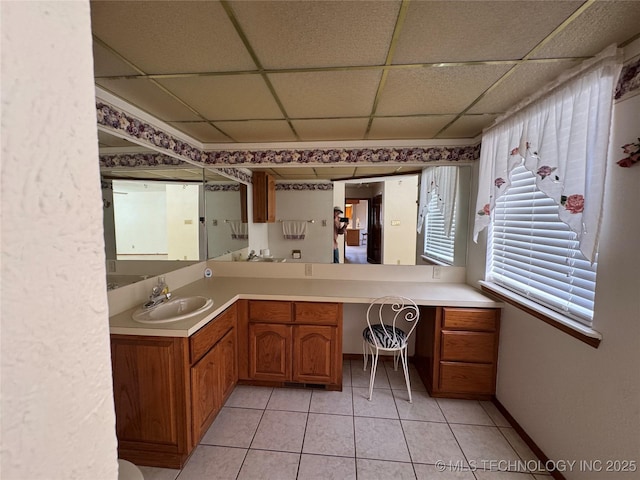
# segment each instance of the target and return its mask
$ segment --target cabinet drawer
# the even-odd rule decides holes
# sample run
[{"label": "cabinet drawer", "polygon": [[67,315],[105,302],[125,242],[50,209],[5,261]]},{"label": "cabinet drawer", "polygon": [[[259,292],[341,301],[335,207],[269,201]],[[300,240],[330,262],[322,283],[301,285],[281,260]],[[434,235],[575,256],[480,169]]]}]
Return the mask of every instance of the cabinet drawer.
[{"label": "cabinet drawer", "polygon": [[495,389],[494,378],[494,365],[490,364],[455,363],[442,361],[440,365],[439,385],[442,392],[470,393],[483,394],[493,394]]},{"label": "cabinet drawer", "polygon": [[295,321],[298,323],[332,325],[337,325],[340,317],[340,304],[334,303],[322,303],[300,302],[294,302]]},{"label": "cabinet drawer", "polygon": [[442,328],[475,331],[492,331],[496,330],[497,322],[497,309],[491,309],[455,308],[449,308],[445,307],[443,310]]},{"label": "cabinet drawer", "polygon": [[254,322],[284,323],[288,323],[292,322],[292,313],[291,302],[283,301],[262,301],[254,300],[249,302],[249,306],[248,311],[249,321]]},{"label": "cabinet drawer", "polygon": [[441,344],[441,360],[446,361],[455,361],[485,363],[493,363],[495,354],[495,334],[486,332],[442,331]]},{"label": "cabinet drawer", "polygon": [[224,336],[227,331],[235,326],[237,317],[236,310],[236,304],[234,304],[212,321],[189,338],[190,346],[190,363],[193,364],[199,359]]}]

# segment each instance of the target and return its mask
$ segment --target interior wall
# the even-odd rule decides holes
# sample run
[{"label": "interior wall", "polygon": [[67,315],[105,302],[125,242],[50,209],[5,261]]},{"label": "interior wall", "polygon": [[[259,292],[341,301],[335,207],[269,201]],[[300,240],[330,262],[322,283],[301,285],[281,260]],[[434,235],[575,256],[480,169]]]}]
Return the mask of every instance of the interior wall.
[{"label": "interior wall", "polygon": [[241,201],[240,192],[236,190],[217,191],[205,190],[205,201],[208,250],[207,257],[212,258],[228,253],[234,252],[248,246],[248,239],[236,239],[232,238],[232,231],[227,220],[241,221]]},{"label": "interior wall", "polygon": [[[640,462],[640,384],[638,370],[640,363],[640,296],[638,277],[640,257],[637,253],[640,234],[640,216],[637,209],[640,204],[640,163],[628,168],[620,168],[615,162],[625,157],[620,146],[637,141],[640,130],[640,88],[615,104],[612,140],[610,147],[599,252],[594,320],[593,327],[604,336],[599,348],[595,349],[511,306],[505,308],[502,315],[497,386],[497,398],[546,454],[553,460],[601,461],[604,470],[609,460],[636,461],[635,471],[625,473],[618,470],[589,472],[578,467],[563,474],[568,479],[639,479],[640,475],[637,466]],[[475,255],[480,246],[470,244],[469,280],[477,278],[483,260]],[[640,53],[640,40],[633,47]]]},{"label": "interior wall", "polygon": [[417,211],[418,175],[397,177],[384,182],[383,213],[384,230],[383,253],[382,262],[386,265],[415,265]]},{"label": "interior wall", "polygon": [[0,471],[3,479],[56,480],[117,479],[118,471],[110,357],[105,262],[93,75],[89,1],[43,1],[35,2],[0,2],[2,57],[2,188],[1,299],[1,378],[2,443]]},{"label": "interior wall", "polygon": [[[287,262],[320,263],[331,263],[333,259],[333,204],[333,190],[276,190],[276,222],[268,225],[269,237],[269,248],[273,257],[285,258]],[[284,239],[283,224],[278,220],[313,220],[313,223],[306,222],[306,235],[304,239],[298,240]],[[292,253],[294,249],[301,250],[302,259],[292,259]]]}]

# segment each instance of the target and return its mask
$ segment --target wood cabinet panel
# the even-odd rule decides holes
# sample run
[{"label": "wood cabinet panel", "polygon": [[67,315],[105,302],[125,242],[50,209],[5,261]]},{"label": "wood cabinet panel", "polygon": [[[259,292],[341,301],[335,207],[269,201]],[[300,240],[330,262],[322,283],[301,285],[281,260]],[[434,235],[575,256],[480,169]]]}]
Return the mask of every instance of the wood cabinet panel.
[{"label": "wood cabinet panel", "polygon": [[421,318],[417,328],[415,357],[415,364],[430,394],[435,397],[488,399],[495,394],[495,382],[498,354],[499,324],[499,309],[462,308],[445,307],[421,307]]},{"label": "wood cabinet panel", "polygon": [[349,246],[359,246],[360,244],[360,229],[347,229],[346,232],[346,244]]},{"label": "wood cabinet panel", "polygon": [[253,219],[254,223],[258,223],[275,222],[275,180],[273,176],[263,171],[255,171],[252,176],[253,196]]},{"label": "wood cabinet panel", "polygon": [[330,325],[337,325],[341,317],[342,319],[342,304],[334,303],[294,302],[294,317],[296,323]]},{"label": "wood cabinet panel", "polygon": [[237,316],[235,304],[228,308],[213,321],[201,329],[189,338],[190,348],[190,359],[191,363],[195,363],[220,339],[224,336],[226,332],[235,326]]},{"label": "wood cabinet panel", "polygon": [[493,364],[478,364],[455,362],[440,362],[440,379],[439,386],[441,391],[448,392],[483,394],[490,395],[495,393],[495,380]]},{"label": "wood cabinet panel", "polygon": [[237,340],[236,329],[231,329],[220,341],[216,347],[220,352],[219,360],[220,364],[220,383],[219,385],[222,405],[232,392],[238,380],[237,363]]},{"label": "wood cabinet panel", "polygon": [[441,360],[454,361],[484,363],[493,363],[495,354],[495,336],[493,333],[477,332],[454,331],[442,331],[441,344]]},{"label": "wood cabinet panel", "polygon": [[222,374],[221,363],[221,349],[214,347],[197,363],[191,368],[192,410],[192,421],[193,443],[195,445],[206,431],[213,421],[222,404],[222,395],[219,386],[221,382],[220,378]]},{"label": "wood cabinet panel", "polygon": [[335,369],[337,365],[335,360],[336,336],[336,328],[331,326],[307,325],[294,326],[293,333],[293,381],[303,383],[332,383],[336,381]]},{"label": "wood cabinet panel", "polygon": [[[247,320],[239,319],[239,352],[247,351],[249,360],[245,372],[239,371],[240,378],[252,381],[280,383],[293,381],[299,383],[327,384],[330,389],[342,389],[342,304],[336,303],[312,302],[255,301],[251,300],[246,303],[246,308],[241,305],[239,311],[246,311]],[[247,346],[242,346],[245,337]],[[239,366],[243,368],[242,359]]]},{"label": "wood cabinet panel", "polygon": [[116,430],[119,441],[138,442],[153,444],[172,445],[177,449],[185,446],[180,444],[180,420],[185,410],[180,393],[183,382],[183,371],[181,365],[181,343],[179,339],[159,337],[112,336],[111,344],[114,396],[116,407]]},{"label": "wood cabinet panel", "polygon": [[293,321],[291,302],[283,301],[253,301],[253,300],[248,303],[249,312],[248,313],[250,322],[289,323]]},{"label": "wood cabinet panel", "polygon": [[122,335],[111,335],[111,343],[116,423],[119,456],[136,464],[167,468],[182,468],[191,453],[215,418],[237,381],[236,307],[232,306],[190,338],[155,337]]},{"label": "wood cabinet panel", "polygon": [[491,309],[455,308],[443,307],[443,320],[442,329],[455,329],[473,331],[493,331],[496,329],[497,321],[495,310]]},{"label": "wood cabinet panel", "polygon": [[259,323],[251,323],[249,327],[249,375],[251,379],[274,381],[291,381],[291,343],[292,339],[291,326],[287,325]]}]

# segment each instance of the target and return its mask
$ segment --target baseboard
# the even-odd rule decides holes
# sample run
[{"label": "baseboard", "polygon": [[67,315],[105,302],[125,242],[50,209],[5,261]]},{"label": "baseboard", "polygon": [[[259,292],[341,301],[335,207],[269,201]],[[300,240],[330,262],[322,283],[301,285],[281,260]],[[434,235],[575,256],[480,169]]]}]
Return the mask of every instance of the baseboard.
[{"label": "baseboard", "polygon": [[[543,464],[547,464],[550,460],[514,418],[495,396],[492,401],[496,407],[527,445]],[[548,473],[556,480],[566,480],[566,478],[560,471],[552,471]]]}]

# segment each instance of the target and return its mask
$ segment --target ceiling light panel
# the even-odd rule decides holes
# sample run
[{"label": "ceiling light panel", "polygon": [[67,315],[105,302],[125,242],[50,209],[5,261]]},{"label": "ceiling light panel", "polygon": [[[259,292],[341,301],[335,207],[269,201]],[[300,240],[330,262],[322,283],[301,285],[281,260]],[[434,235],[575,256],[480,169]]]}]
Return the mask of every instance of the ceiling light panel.
[{"label": "ceiling light panel", "polygon": [[223,76],[204,76],[185,78],[174,78],[158,80],[159,83],[190,105],[196,106],[200,114],[209,120],[273,119],[283,118],[282,114],[262,77],[258,75],[225,75]]},{"label": "ceiling light panel", "polygon": [[335,1],[263,1],[257,2],[235,1],[229,2],[241,27],[265,69],[273,69],[371,65],[384,64],[401,1],[359,1],[355,2]]},{"label": "ceiling light panel", "polygon": [[573,13],[583,2],[579,1],[563,1],[559,2],[543,1],[421,1],[409,3],[409,8],[397,46],[393,60],[393,64],[413,63],[464,62],[469,61],[508,60],[521,59],[561,22]]},{"label": "ceiling light panel", "polygon": [[149,2],[139,1],[91,1],[91,12],[93,33],[148,74],[190,72],[250,70],[256,66],[218,1],[198,1],[194,2],[172,1]]},{"label": "ceiling light panel", "polygon": [[503,65],[473,65],[468,66],[399,70],[389,71],[385,87],[381,95],[376,114],[389,116],[419,114],[450,114],[459,112],[469,105],[493,83],[501,77],[510,67]]}]

